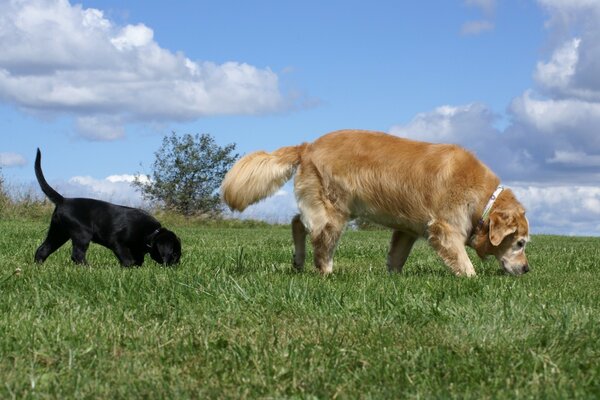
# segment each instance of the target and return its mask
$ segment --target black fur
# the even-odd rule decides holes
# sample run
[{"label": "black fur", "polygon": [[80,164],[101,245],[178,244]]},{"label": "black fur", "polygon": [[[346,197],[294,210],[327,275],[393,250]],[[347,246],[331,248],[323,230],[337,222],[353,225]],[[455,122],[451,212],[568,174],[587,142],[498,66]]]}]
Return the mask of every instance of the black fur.
[{"label": "black fur", "polygon": [[35,262],[42,263],[50,255],[71,238],[73,246],[71,259],[77,264],[87,264],[85,256],[90,242],[98,243],[112,250],[123,266],[142,265],[146,253],[150,253],[151,258],[159,263],[169,265],[178,263],[181,255],[181,241],[172,231],[166,229],[151,215],[139,209],[121,206],[98,200],[86,198],[65,198],[49,186],[43,175],[41,168],[41,153],[38,148],[35,163],[35,173],[40,186],[45,195],[56,205],[46,239],[35,253]]}]

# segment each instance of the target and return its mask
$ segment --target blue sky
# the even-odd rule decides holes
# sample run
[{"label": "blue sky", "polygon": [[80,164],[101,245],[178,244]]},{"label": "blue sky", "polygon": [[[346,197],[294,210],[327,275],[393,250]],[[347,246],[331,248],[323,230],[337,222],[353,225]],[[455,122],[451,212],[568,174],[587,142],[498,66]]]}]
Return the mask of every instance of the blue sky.
[{"label": "blue sky", "polygon": [[[141,197],[129,185],[132,174],[148,172],[163,136],[169,133],[210,133],[222,144],[236,142],[241,153],[310,141],[327,132],[345,128],[375,129],[420,140],[458,143],[476,152],[518,195],[527,208],[534,233],[600,235],[600,73],[600,0],[472,0],[407,2],[389,1],[246,1],[197,2],[0,0],[0,165],[6,181],[15,192],[35,186],[32,163],[37,146],[43,150],[43,167],[48,180],[67,196],[87,196],[136,205]],[[285,220],[295,211],[289,184],[278,195],[248,210],[246,216]]]}]

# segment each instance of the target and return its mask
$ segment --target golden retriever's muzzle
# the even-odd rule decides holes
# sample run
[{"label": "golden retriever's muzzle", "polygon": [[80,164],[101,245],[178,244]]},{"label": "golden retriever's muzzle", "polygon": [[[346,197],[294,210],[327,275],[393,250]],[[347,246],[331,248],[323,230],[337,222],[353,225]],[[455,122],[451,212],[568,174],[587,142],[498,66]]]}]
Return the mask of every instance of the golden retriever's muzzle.
[{"label": "golden retriever's muzzle", "polygon": [[500,262],[503,270],[512,275],[516,275],[516,276],[524,274],[530,271],[529,265],[527,261],[523,264],[509,264],[508,262],[501,258]]}]

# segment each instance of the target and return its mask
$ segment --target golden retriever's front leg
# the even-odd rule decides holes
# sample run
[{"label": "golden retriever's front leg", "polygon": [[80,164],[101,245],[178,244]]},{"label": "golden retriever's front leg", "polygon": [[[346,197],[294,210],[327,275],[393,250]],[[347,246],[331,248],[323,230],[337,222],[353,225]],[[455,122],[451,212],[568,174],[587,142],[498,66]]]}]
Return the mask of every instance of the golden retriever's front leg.
[{"label": "golden retriever's front leg", "polygon": [[300,213],[293,218],[292,223],[292,231],[294,246],[293,264],[294,268],[300,271],[304,268],[306,249],[306,240],[307,232],[305,227],[301,220]]},{"label": "golden retriever's front leg", "polygon": [[331,223],[327,223],[318,234],[312,234],[312,241],[314,252],[314,261],[315,265],[323,275],[330,274],[333,270],[333,255],[341,234],[343,227]]},{"label": "golden retriever's front leg", "polygon": [[428,225],[428,239],[430,244],[437,252],[448,267],[458,276],[475,276],[476,274],[473,266],[469,258],[465,248],[465,238],[459,233],[454,230],[452,226],[442,221],[434,221]]},{"label": "golden retriever's front leg", "polygon": [[395,230],[393,233],[387,259],[388,272],[396,272],[400,273],[408,257],[416,238],[400,231]]}]

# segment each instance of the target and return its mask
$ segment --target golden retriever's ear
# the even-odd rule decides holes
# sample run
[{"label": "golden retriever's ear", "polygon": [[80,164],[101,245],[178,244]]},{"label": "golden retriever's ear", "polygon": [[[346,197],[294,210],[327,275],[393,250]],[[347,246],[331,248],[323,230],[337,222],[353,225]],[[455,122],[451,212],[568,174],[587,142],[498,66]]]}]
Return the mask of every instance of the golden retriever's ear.
[{"label": "golden retriever's ear", "polygon": [[505,212],[501,211],[497,212],[493,212],[489,217],[489,237],[490,241],[493,246],[498,246],[506,236],[513,233],[517,231],[517,225],[514,220],[514,218]]}]

